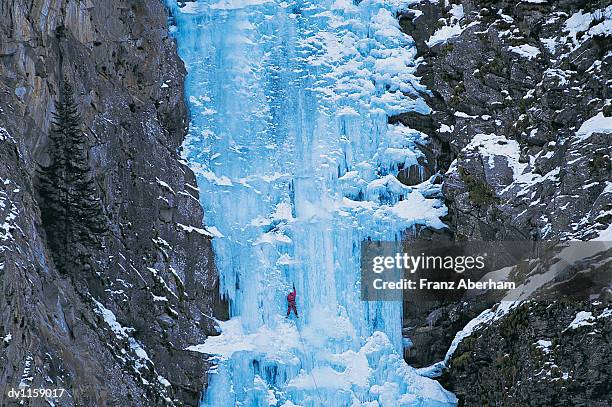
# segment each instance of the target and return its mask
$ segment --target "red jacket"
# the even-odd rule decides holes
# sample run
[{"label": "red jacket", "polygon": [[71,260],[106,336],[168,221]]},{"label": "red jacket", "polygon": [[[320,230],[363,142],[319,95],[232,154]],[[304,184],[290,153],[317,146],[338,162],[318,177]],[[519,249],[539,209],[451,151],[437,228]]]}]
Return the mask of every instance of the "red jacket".
[{"label": "red jacket", "polygon": [[295,287],[292,293],[291,291],[287,296],[287,301],[290,303],[294,303],[296,298],[296,292]]}]

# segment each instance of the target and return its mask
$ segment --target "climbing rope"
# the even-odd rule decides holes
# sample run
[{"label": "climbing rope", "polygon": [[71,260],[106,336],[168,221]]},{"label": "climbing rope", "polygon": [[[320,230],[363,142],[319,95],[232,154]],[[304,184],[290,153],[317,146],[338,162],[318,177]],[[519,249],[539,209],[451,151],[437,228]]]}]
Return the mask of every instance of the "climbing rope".
[{"label": "climbing rope", "polygon": [[[322,398],[314,375],[311,370],[309,373],[313,381],[314,386],[318,397],[322,406],[326,406],[325,405]],[[304,342],[299,328],[296,321],[296,329],[298,333],[299,339],[303,349],[304,355],[306,356],[307,354]]]}]

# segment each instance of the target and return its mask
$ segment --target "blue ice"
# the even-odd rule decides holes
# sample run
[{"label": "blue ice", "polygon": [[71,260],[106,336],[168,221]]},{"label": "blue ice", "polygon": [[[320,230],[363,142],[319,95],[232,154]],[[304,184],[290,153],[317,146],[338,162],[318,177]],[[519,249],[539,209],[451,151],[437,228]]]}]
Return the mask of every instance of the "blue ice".
[{"label": "blue ice", "polygon": [[[416,165],[423,155],[415,146],[428,143],[427,136],[401,125],[388,125],[388,116],[408,111],[427,113],[431,110],[417,93],[425,90],[414,75],[416,50],[411,39],[400,31],[395,12],[411,3],[397,0],[330,1],[222,0],[175,3],[169,0],[179,51],[188,71],[185,90],[191,114],[190,130],[184,145],[184,155],[196,174],[207,228],[216,228],[213,243],[222,294],[229,300],[231,319],[221,323],[222,333],[188,349],[214,355],[217,361],[202,399],[202,406],[455,406],[456,398],[435,381],[418,375],[402,358],[402,304],[398,302],[365,302],[360,299],[360,244],[364,239],[401,240],[406,230],[420,224],[442,229],[440,218],[447,211],[443,203],[422,191],[437,188],[424,179],[421,185],[405,186],[396,177],[399,168]],[[299,319],[285,319],[286,295],[296,285]]]}]

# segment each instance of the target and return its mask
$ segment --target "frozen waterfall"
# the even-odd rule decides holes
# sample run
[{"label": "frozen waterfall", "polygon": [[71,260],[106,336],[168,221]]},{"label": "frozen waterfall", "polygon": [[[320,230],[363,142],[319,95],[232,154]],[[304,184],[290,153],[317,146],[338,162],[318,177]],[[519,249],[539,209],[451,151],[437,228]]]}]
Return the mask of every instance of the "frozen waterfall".
[{"label": "frozen waterfall", "polygon": [[[415,145],[428,142],[425,135],[400,125],[388,125],[388,115],[414,110],[427,114],[430,110],[417,93],[420,86],[414,74],[415,49],[410,38],[400,31],[395,12],[411,3],[398,0],[328,1],[228,0],[188,2],[168,0],[173,16],[173,29],[187,70],[186,95],[191,113],[190,132],[184,146],[184,154],[197,176],[207,229],[212,233],[222,292],[230,301],[231,320],[221,323],[223,333],[189,349],[216,355],[216,365],[201,404],[207,406],[453,406],[457,399],[434,381],[420,376],[402,358],[402,304],[398,302],[363,302],[360,298],[360,244],[364,239],[397,240],[415,224],[444,227],[439,219],[447,210],[438,198],[439,187],[426,181],[412,188],[397,181],[398,168],[416,165],[421,154]],[[300,319],[285,319],[286,296],[295,282]]]}]

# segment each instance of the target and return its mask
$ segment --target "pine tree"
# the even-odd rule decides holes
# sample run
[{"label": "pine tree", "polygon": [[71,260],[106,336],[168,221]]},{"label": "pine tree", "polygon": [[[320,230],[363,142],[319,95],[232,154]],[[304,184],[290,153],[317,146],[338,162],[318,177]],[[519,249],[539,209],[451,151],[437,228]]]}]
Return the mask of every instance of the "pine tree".
[{"label": "pine tree", "polygon": [[50,165],[39,170],[39,192],[41,199],[42,220],[57,267],[64,271],[68,271],[78,265],[83,254],[83,249],[90,249],[99,246],[107,229],[107,220],[92,176],[88,158],[88,145],[86,136],[81,130],[81,118],[75,101],[71,84],[66,80],[61,89],[59,98],[56,102],[56,111],[53,116],[49,150]]}]

